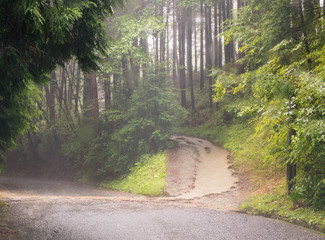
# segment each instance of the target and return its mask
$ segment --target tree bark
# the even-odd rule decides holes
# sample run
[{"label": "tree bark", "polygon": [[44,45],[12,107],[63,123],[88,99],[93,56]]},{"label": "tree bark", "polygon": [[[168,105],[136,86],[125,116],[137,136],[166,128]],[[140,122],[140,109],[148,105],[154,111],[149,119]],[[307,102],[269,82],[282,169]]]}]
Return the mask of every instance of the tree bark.
[{"label": "tree bark", "polygon": [[46,120],[48,124],[49,122],[49,117],[50,119],[49,114],[50,116],[49,111],[49,105],[50,107],[49,97],[50,93],[49,92],[49,87],[46,83],[46,85],[44,85],[45,94],[46,98]]},{"label": "tree bark", "polygon": [[55,93],[56,79],[56,75],[55,71],[52,71],[51,76],[50,86],[49,97],[48,105],[49,109],[49,120],[51,121],[55,119]]},{"label": "tree bark", "polygon": [[191,104],[192,110],[193,112],[195,108],[194,95],[193,76],[192,57],[192,21],[193,23],[192,14],[192,7],[187,7],[187,65],[190,88],[191,98]]},{"label": "tree bark", "polygon": [[128,92],[128,96],[126,97],[131,97],[133,93],[133,85],[129,71],[128,62],[127,58],[128,57],[124,56],[122,58],[122,67],[123,75],[127,86]]},{"label": "tree bark", "polygon": [[62,88],[61,92],[62,90],[62,99],[63,101],[67,101],[67,83],[66,70],[64,65],[61,70],[62,70],[62,74],[61,75],[62,79],[61,84]]},{"label": "tree bark", "polygon": [[74,98],[75,104],[75,108],[74,112],[75,116],[79,116],[79,101],[80,85],[80,79],[81,81],[80,72],[80,68],[78,64],[77,69],[76,83],[76,87],[75,100]]},{"label": "tree bark", "polygon": [[194,7],[193,12],[193,19],[194,35],[194,72],[196,73],[198,70],[198,62],[197,45],[197,31],[196,14],[196,10]]},{"label": "tree bark", "polygon": [[206,28],[206,70],[208,75],[209,87],[209,104],[211,108],[213,107],[212,98],[212,78],[210,75],[211,70],[212,66],[212,55],[211,57],[212,49],[212,44],[211,25],[211,7],[207,5],[205,5],[205,12],[206,20],[205,24]]},{"label": "tree bark", "polygon": [[99,115],[98,98],[97,83],[96,78],[96,74],[93,70],[92,72],[84,74],[84,104],[85,114],[90,117],[93,117],[94,120],[97,120]]},{"label": "tree bark", "polygon": [[[140,65],[134,63],[131,57],[130,62],[132,71],[134,80],[134,84],[136,88],[139,84],[140,72]],[[139,46],[138,39],[137,37],[133,42],[133,47],[136,48]]]},{"label": "tree bark", "polygon": [[218,67],[219,63],[218,64],[219,58],[219,38],[217,37],[218,33],[218,10],[217,3],[215,3],[214,10],[214,24],[215,22],[214,29],[214,47],[215,53],[214,58],[215,56],[214,62],[214,66],[217,67]]},{"label": "tree bark", "polygon": [[[287,162],[287,194],[289,195],[294,187],[295,186],[296,168],[296,164],[294,163],[289,162],[288,164]],[[290,129],[288,136],[288,145],[291,145],[292,140],[292,136],[296,135],[295,134],[295,131],[292,129]]]},{"label": "tree bark", "polygon": [[110,79],[110,75],[108,73],[104,73],[103,75],[104,81],[104,91],[105,97],[104,95],[105,103],[105,109],[109,109],[111,105],[111,96]]},{"label": "tree bark", "polygon": [[203,20],[204,22],[203,4],[203,0],[201,0],[200,9],[200,15],[201,19],[200,24],[200,89],[202,90],[204,87],[204,44],[203,46],[204,38],[204,27]]},{"label": "tree bark", "polygon": [[[234,62],[234,44],[233,40],[229,40],[227,44],[226,42],[224,46],[225,52],[225,62],[226,64],[230,62]],[[232,19],[232,9],[233,7],[232,0],[225,0],[226,4],[223,5],[224,9],[223,10],[224,21],[226,21],[228,19]]]},{"label": "tree bark", "polygon": [[72,103],[74,92],[74,83],[73,85],[75,78],[75,67],[76,63],[75,61],[71,61],[72,67],[70,67],[70,74],[68,78],[68,98],[69,108],[72,108]]},{"label": "tree bark", "polygon": [[178,23],[179,43],[179,71],[180,83],[181,101],[181,105],[182,107],[186,107],[186,101],[185,82],[185,32],[184,15],[183,10],[182,8],[182,12],[178,11]]},{"label": "tree bark", "polygon": [[118,81],[120,76],[118,75],[120,74],[114,73],[113,76],[113,103],[117,101],[115,100],[118,99]]},{"label": "tree bark", "polygon": [[175,88],[177,85],[177,68],[178,62],[177,45],[177,19],[176,21],[177,15],[177,9],[176,0],[173,0],[173,77],[172,75],[174,84]]},{"label": "tree bark", "polygon": [[[140,44],[142,48],[145,55],[146,56],[148,57],[148,42],[146,38],[141,38],[140,40]],[[141,67],[142,69],[142,74],[143,78],[145,76],[145,72],[147,68],[147,64],[145,63],[143,63]]]},{"label": "tree bark", "polygon": [[[165,43],[165,31],[162,31],[160,34],[160,56],[159,60],[161,63],[165,61],[165,54],[166,50]],[[164,8],[164,1],[162,1],[160,6],[159,14],[162,20],[162,25],[164,21],[164,16],[163,12]],[[163,71],[165,70],[165,66],[163,70]]]},{"label": "tree bark", "polygon": [[[302,0],[299,0],[299,11],[300,19],[302,27],[303,33],[303,41],[304,45],[307,55],[311,54],[310,53],[310,48],[308,39],[308,35],[306,27],[305,19],[303,11]],[[312,61],[308,55],[307,57],[307,61],[309,70],[313,69],[312,68]]]},{"label": "tree bark", "polygon": [[[223,29],[222,30],[223,14],[223,6],[221,0],[218,5],[219,5],[218,14],[219,19],[218,20],[218,33],[221,34]],[[222,40],[223,39],[219,38],[218,45],[218,67],[221,68],[222,68],[223,64],[222,65],[223,57],[223,51],[222,47],[223,45]]]},{"label": "tree bark", "polygon": [[166,46],[167,44],[166,49],[166,58],[167,62],[166,60],[167,67],[166,72],[167,72],[167,76],[169,76],[170,69],[169,60],[169,15],[170,3],[168,0],[167,4],[166,15]]}]

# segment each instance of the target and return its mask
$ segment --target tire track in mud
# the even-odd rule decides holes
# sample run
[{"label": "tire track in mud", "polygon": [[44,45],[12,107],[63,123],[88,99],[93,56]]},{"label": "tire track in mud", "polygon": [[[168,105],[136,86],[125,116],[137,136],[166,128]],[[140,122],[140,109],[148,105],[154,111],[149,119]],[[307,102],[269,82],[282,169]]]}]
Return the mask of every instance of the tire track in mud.
[{"label": "tire track in mud", "polygon": [[[192,199],[217,194],[221,194],[237,188],[238,178],[232,173],[232,168],[229,162],[229,153],[222,148],[214,145],[208,141],[196,138],[183,136],[174,136],[170,139],[178,141],[179,147],[173,150],[169,154],[169,161],[166,182],[167,180],[167,185],[166,192],[175,197],[179,198]],[[191,179],[192,181],[189,186],[184,183],[185,179]],[[181,192],[178,186],[184,186]],[[178,168],[178,171],[173,170]]]}]

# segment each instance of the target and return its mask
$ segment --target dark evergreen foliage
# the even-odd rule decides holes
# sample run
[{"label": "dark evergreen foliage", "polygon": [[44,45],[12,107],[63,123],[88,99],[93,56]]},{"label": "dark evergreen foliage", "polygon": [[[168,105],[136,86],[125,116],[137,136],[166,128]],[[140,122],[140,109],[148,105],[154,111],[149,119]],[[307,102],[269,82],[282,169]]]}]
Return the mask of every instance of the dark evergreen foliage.
[{"label": "dark evergreen foliage", "polygon": [[97,68],[98,53],[105,53],[107,42],[103,20],[113,13],[113,7],[121,5],[123,1],[115,0],[54,1],[46,0],[39,1],[21,0],[0,0],[0,74],[1,78],[0,87],[0,149],[5,150],[13,143],[18,134],[24,132],[28,127],[33,117],[31,110],[35,105],[35,101],[29,101],[29,94],[28,89],[34,84],[44,83],[47,79],[47,74],[53,70],[57,64],[62,64],[75,55],[81,68],[86,71]]}]

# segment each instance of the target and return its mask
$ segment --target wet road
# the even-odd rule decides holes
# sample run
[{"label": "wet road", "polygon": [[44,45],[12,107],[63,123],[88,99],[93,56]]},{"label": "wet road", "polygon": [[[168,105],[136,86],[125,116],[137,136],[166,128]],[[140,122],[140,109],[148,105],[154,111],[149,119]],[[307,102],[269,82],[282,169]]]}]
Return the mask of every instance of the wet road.
[{"label": "wet road", "polygon": [[89,186],[59,181],[46,181],[0,177],[0,193],[9,203],[9,209],[2,214],[9,229],[0,239],[15,239],[19,240],[26,239],[64,239],[89,240],[96,239],[232,239],[276,239],[304,239],[308,240],[325,239],[324,235],[290,224],[260,217],[255,217],[233,212],[226,212],[196,207],[190,207],[183,205],[174,198],[166,199],[138,197],[94,188]]},{"label": "wet road", "polygon": [[304,229],[285,223],[259,217],[254,217],[241,214],[203,209],[187,208],[171,206],[161,206],[153,204],[143,204],[139,202],[100,202],[64,203],[47,203],[43,204],[30,202],[16,203],[11,204],[20,226],[25,226],[20,231],[20,239],[140,239],[276,239],[325,239],[320,236]]}]

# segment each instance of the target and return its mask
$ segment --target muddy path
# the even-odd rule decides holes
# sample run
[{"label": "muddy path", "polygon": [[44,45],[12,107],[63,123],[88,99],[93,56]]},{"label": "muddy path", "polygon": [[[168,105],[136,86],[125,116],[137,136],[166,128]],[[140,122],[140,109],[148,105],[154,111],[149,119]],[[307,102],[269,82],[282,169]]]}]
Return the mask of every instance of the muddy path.
[{"label": "muddy path", "polygon": [[191,199],[205,196],[211,194],[221,194],[237,187],[238,180],[231,169],[231,166],[229,160],[229,153],[221,147],[214,145],[209,141],[193,137],[179,136],[173,136],[171,139],[178,141],[179,145],[179,149],[173,157],[170,154],[167,175],[167,192],[179,198],[184,198]]},{"label": "muddy path", "polygon": [[179,199],[186,199],[193,203],[197,203],[204,207],[226,210],[237,210],[243,200],[248,193],[250,188],[248,179],[239,175],[233,170],[228,152],[219,146],[213,144],[209,141],[193,137],[183,136],[173,136],[171,139],[178,142],[178,147],[167,151],[169,161],[166,179],[167,183],[166,191],[169,196]]}]

